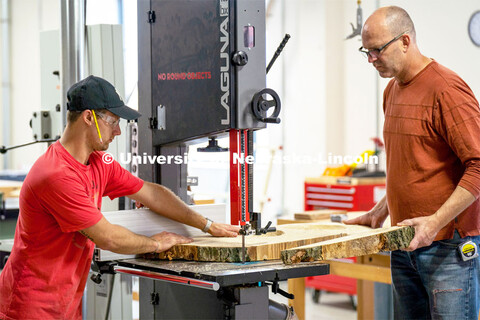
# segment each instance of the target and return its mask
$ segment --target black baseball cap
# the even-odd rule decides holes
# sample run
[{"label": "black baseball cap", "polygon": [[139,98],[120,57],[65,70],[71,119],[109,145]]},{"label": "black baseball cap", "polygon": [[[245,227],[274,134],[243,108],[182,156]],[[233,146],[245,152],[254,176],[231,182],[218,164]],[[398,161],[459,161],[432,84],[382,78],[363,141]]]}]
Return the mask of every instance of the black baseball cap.
[{"label": "black baseball cap", "polygon": [[67,93],[67,109],[70,111],[77,111],[106,109],[121,118],[129,120],[134,120],[141,116],[139,112],[126,106],[120,97],[113,85],[106,80],[102,78],[91,75],[71,86]]}]

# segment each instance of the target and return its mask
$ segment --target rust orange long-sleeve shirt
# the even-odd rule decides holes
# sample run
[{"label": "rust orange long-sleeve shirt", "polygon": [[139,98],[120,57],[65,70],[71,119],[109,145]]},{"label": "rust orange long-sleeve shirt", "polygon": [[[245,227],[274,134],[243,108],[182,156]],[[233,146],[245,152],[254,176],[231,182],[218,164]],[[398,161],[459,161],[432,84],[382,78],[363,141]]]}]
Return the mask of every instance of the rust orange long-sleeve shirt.
[{"label": "rust orange long-sleeve shirt", "polygon": [[384,131],[387,165],[387,200],[392,226],[405,219],[434,214],[452,194],[457,185],[463,187],[475,196],[475,202],[442,229],[434,240],[451,239],[456,228],[462,237],[480,235],[480,111],[478,102],[468,85],[455,73],[433,60],[410,81],[402,84],[393,79],[389,83],[384,92],[384,110],[385,116]]}]

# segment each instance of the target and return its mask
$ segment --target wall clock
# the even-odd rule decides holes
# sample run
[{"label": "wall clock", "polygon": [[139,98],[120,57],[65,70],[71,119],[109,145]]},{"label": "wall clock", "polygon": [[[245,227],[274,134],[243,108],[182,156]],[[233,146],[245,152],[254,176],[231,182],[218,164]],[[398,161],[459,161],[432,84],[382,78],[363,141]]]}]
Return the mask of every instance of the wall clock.
[{"label": "wall clock", "polygon": [[475,12],[474,12],[470,18],[468,25],[468,30],[469,36],[471,40],[475,45],[480,47],[480,10]]}]

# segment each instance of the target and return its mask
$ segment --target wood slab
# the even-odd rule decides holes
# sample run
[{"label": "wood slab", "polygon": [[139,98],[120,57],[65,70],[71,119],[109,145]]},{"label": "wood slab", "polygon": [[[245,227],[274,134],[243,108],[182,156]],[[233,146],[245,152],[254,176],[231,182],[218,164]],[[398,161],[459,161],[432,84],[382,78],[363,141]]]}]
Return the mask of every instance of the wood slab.
[{"label": "wood slab", "polygon": [[296,263],[304,261],[325,260],[335,259],[358,256],[377,253],[383,251],[392,251],[408,247],[414,236],[415,232],[413,227],[391,227],[387,228],[370,229],[372,231],[356,233],[336,239],[321,242],[310,245],[303,246],[282,251],[282,261],[287,264]]},{"label": "wood slab", "polygon": [[294,216],[295,219],[306,220],[315,220],[330,219],[331,215],[346,214],[347,214],[347,210],[340,210],[322,209],[324,210],[319,210],[307,211],[299,213],[295,213]]},{"label": "wood slab", "polygon": [[[278,226],[276,232],[270,233],[263,235],[249,235],[245,237],[246,247],[246,261],[256,261],[276,259],[280,259],[282,250],[288,249],[344,236],[348,234],[346,226],[341,224],[295,224]],[[174,246],[170,250],[160,253],[150,254],[146,255],[147,258],[160,259],[182,259],[199,261],[222,262],[242,262],[242,240],[241,236],[234,238],[218,238],[209,236],[195,237],[192,243]]]}]

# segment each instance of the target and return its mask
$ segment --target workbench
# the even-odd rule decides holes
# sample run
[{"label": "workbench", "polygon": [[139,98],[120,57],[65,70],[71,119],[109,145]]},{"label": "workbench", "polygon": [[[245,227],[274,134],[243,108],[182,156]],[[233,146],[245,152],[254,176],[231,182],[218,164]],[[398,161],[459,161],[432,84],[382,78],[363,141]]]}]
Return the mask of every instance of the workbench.
[{"label": "workbench", "polygon": [[[16,210],[12,213],[7,211],[6,200],[10,199],[14,201],[18,200],[22,184],[23,183],[19,181],[7,180],[0,180],[0,193],[4,195],[0,197],[0,252],[3,251],[8,252],[11,250],[3,250],[2,242],[5,243],[4,239],[11,239],[13,244],[13,238],[15,231],[17,217],[18,211]],[[3,266],[3,262],[5,254],[0,253],[0,270]],[[11,199],[16,198],[18,199]]]},{"label": "workbench", "polygon": [[18,181],[4,180],[0,180],[0,193],[4,193],[4,198],[9,197],[18,197],[18,193],[21,188],[22,184],[23,183]]}]

